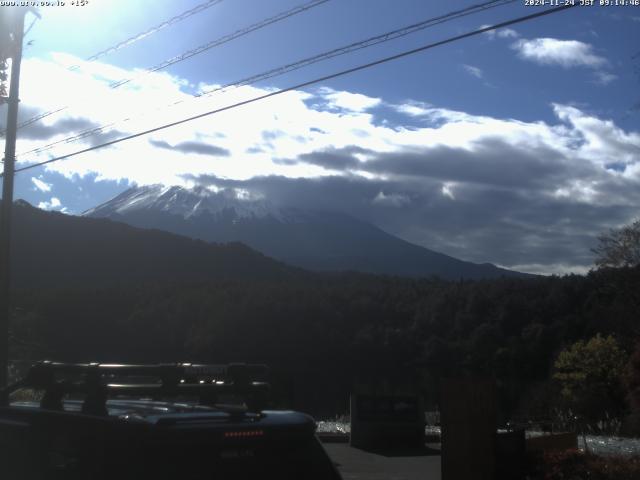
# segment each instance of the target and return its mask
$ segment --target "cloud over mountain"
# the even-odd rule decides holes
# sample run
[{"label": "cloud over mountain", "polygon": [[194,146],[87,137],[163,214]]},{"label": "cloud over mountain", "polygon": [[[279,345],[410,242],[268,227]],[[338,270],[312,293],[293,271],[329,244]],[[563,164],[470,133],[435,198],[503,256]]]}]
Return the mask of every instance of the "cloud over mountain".
[{"label": "cloud over mountain", "polygon": [[205,155],[226,157],[230,155],[229,150],[203,142],[191,141],[180,142],[174,145],[172,145],[165,141],[161,140],[152,140],[149,141],[153,146],[169,150],[173,150],[187,154],[192,153]]},{"label": "cloud over mountain", "polygon": [[[270,200],[343,211],[373,223],[404,239],[461,258],[539,272],[585,271],[593,261],[590,251],[599,232],[632,220],[640,206],[640,132],[625,130],[610,119],[566,103],[549,106],[554,118],[542,122],[480,115],[410,100],[388,101],[353,92],[319,88],[289,93],[178,126],[156,134],[49,165],[44,172],[61,174],[74,183],[85,177],[146,185],[155,183],[189,185],[201,183],[238,187],[267,196]],[[32,114],[68,103],[74,107],[44,120],[41,126],[19,140],[19,152],[62,139],[72,130],[110,125],[100,133],[109,139],[269,93],[269,89],[247,86],[194,99],[192,93],[217,87],[213,85],[188,86],[184,79],[164,73],[147,74],[113,91],[108,85],[134,73],[99,62],[84,65],[81,60],[58,54],[53,62],[25,59],[24,103]],[[607,63],[590,45],[581,42],[544,38],[515,41],[517,51],[527,60],[550,65],[602,67]],[[38,161],[86,147],[98,141],[91,135],[70,144],[64,142],[50,152],[19,161]],[[56,99],[45,95],[32,78],[55,78],[64,87]],[[77,98],[78,85],[92,100],[92,107]],[[64,66],[79,63],[84,67],[71,73]],[[173,108],[159,108],[173,102]]]}]

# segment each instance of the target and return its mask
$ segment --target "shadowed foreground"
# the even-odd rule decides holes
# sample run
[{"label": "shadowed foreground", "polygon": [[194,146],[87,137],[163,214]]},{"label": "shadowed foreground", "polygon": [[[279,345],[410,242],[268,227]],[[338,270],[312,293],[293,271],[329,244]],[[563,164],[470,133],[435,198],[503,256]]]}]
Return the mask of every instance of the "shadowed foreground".
[{"label": "shadowed foreground", "polygon": [[348,443],[325,443],[324,447],[342,475],[345,480],[428,480],[440,480],[441,476],[440,463],[440,451],[434,448],[426,448],[419,450],[412,450],[376,452],[363,450],[351,447]]}]

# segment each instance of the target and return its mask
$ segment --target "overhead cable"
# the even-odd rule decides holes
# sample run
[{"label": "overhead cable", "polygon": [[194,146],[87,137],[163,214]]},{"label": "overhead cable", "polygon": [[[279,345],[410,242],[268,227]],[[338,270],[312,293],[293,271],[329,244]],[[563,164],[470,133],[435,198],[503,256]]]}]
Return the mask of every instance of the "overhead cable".
[{"label": "overhead cable", "polygon": [[[249,77],[197,93],[193,98],[197,98],[223,92],[229,89],[254,84],[260,81],[283,75],[292,71],[329,59],[396,39],[439,24],[489,9],[515,2],[517,0],[494,0],[474,5],[442,15],[424,20],[420,22],[365,39],[345,46],[328,51],[282,66]],[[118,124],[131,120],[131,117],[84,130],[72,136],[64,138],[19,154],[18,156],[23,156],[32,153],[39,153],[48,150],[57,145],[71,143],[103,132]],[[172,107],[188,100],[182,99],[160,108]]]},{"label": "overhead cable", "polygon": [[[118,43],[91,56],[86,59],[87,62],[96,60],[108,54],[112,53],[147,37],[165,28],[175,24],[192,16],[200,13],[222,2],[224,0],[208,0],[200,4],[159,24]],[[77,69],[81,68],[81,65],[76,65],[70,68],[73,69]]]},{"label": "overhead cable", "polygon": [[[157,25],[105,49],[87,58],[85,62],[95,61],[96,60],[121,49],[147,37],[167,27],[175,24],[185,19],[202,12],[222,2],[224,0],[209,0],[196,6]],[[36,122],[42,119],[65,110],[69,106],[63,106],[54,110],[48,111],[33,117],[18,124],[17,128],[19,129]],[[69,71],[76,71],[82,67],[79,63],[68,68]],[[1,138],[7,131],[3,129],[0,133]],[[34,20],[25,34],[29,32],[33,26]]]},{"label": "overhead cable", "polygon": [[549,15],[575,7],[576,5],[567,4],[567,5],[551,8],[472,31],[419,47],[377,60],[307,81],[285,88],[273,91],[256,97],[203,113],[123,137],[81,150],[16,169],[16,173],[70,158],[85,153],[153,133],[198,119],[233,109],[315,84],[360,71],[447,44],[487,32]]}]

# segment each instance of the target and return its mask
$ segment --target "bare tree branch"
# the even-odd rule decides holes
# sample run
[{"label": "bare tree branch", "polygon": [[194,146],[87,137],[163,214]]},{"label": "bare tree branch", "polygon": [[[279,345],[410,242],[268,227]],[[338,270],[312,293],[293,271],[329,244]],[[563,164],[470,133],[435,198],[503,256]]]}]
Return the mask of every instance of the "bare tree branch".
[{"label": "bare tree branch", "polygon": [[611,267],[634,267],[640,265],[640,219],[619,229],[612,229],[607,233],[602,235],[598,238],[599,242],[598,246],[592,250],[597,256],[595,264],[600,268]]}]

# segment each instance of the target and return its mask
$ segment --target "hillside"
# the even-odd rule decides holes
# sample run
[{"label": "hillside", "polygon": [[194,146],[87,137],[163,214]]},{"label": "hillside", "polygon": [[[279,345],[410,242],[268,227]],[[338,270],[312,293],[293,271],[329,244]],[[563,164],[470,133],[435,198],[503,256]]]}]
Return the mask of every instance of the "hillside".
[{"label": "hillside", "polygon": [[296,278],[304,273],[264,256],[239,243],[217,245],[156,230],[144,230],[103,219],[85,218],[40,210],[22,201],[15,203],[12,251],[13,284],[16,288],[27,287],[98,286],[169,281],[197,281],[219,279],[283,280]]}]

